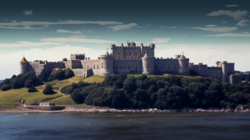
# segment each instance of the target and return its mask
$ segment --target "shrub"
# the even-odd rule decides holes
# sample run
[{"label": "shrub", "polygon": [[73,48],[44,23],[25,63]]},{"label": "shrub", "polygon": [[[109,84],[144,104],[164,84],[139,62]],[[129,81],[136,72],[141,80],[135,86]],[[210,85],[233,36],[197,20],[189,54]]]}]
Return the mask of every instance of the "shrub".
[{"label": "shrub", "polygon": [[28,91],[29,92],[37,92],[37,89],[33,86],[29,88]]},{"label": "shrub", "polygon": [[29,80],[25,81],[25,82],[24,86],[28,88],[31,88],[33,84],[32,85],[32,80]]},{"label": "shrub", "polygon": [[81,95],[79,89],[75,89],[71,95],[71,97],[74,102],[78,104],[84,103],[85,98],[83,98],[85,97]]},{"label": "shrub", "polygon": [[11,87],[10,85],[3,85],[1,88],[2,91],[6,91],[12,88]]},{"label": "shrub", "polygon": [[50,94],[54,94],[55,92],[53,90],[52,86],[49,84],[48,83],[43,91],[44,94],[46,95]]},{"label": "shrub", "polygon": [[73,71],[69,68],[66,68],[64,71],[65,75],[65,78],[69,78],[74,76],[74,75]]}]

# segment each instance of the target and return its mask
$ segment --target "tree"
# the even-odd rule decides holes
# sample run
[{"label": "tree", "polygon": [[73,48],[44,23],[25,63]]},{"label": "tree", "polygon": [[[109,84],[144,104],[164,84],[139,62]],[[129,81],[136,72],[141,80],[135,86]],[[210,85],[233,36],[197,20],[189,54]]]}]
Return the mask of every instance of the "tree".
[{"label": "tree", "polygon": [[48,83],[45,87],[45,90],[44,88],[43,92],[45,95],[54,94],[55,92],[53,90],[52,86],[49,84]]},{"label": "tree", "polygon": [[73,71],[69,68],[67,68],[64,70],[65,76],[65,78],[70,78],[74,76],[74,75]]},{"label": "tree", "polygon": [[29,80],[25,81],[25,82],[24,86],[28,88],[31,88],[33,84],[32,81],[33,80]]},{"label": "tree", "polygon": [[10,85],[3,85],[1,88],[2,91],[6,91],[12,88],[11,87]]},{"label": "tree", "polygon": [[71,92],[71,97],[74,102],[78,104],[84,103],[85,98],[83,98],[85,97],[81,95],[79,89],[75,89],[73,92],[72,94]]}]

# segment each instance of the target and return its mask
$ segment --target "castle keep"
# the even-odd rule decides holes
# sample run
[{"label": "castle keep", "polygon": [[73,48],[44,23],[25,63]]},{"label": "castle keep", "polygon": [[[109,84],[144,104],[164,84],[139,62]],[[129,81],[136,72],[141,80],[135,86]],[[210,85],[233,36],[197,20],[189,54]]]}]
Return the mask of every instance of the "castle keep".
[{"label": "castle keep", "polygon": [[208,77],[212,77],[216,78],[222,82],[229,82],[229,75],[234,73],[234,63],[229,63],[226,61],[217,61],[215,67],[208,67],[207,65],[200,63],[197,65],[192,64],[194,63],[189,63],[189,58],[184,57],[184,54],[180,55],[176,55],[175,58],[163,58],[155,57],[154,54],[155,44],[149,44],[149,46],[143,46],[143,44],[138,46],[133,42],[128,42],[126,47],[122,43],[120,47],[113,44],[110,45],[111,53],[106,52],[106,54],[102,55],[96,59],[90,59],[90,57],[86,57],[85,54],[70,54],[70,61],[64,58],[60,61],[56,62],[50,62],[38,60],[32,61],[34,62],[29,62],[23,57],[20,63],[20,74],[25,73],[29,71],[34,71],[38,75],[43,71],[50,72],[56,68],[70,68],[74,72],[75,76],[83,76],[84,78],[93,75],[99,75],[104,76],[113,73],[118,74],[122,73],[131,74],[144,74],[167,73],[189,75],[191,70],[192,71],[196,72],[203,76]]}]

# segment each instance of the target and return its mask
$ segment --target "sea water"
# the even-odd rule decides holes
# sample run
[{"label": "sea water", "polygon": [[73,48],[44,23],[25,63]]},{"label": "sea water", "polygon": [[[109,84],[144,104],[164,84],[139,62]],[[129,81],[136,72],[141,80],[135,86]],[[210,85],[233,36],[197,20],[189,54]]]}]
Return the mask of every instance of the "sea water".
[{"label": "sea water", "polygon": [[86,140],[99,139],[122,140],[128,139],[129,140],[156,140],[160,139],[177,140],[233,140],[250,140],[250,113],[5,113],[0,115],[0,140],[21,140],[25,139],[45,140],[49,139],[68,140],[73,139]]}]

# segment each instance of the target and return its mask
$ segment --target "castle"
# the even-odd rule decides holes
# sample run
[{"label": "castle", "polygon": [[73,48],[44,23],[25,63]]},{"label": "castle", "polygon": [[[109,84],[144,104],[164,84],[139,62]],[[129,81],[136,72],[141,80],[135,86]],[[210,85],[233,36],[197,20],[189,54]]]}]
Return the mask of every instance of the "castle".
[{"label": "castle", "polygon": [[184,57],[184,54],[180,55],[175,55],[175,58],[156,58],[154,54],[155,44],[149,44],[149,46],[143,46],[142,42],[140,46],[136,46],[136,43],[132,42],[127,42],[127,46],[123,46],[123,42],[120,47],[113,44],[110,45],[111,53],[106,52],[106,54],[102,55],[96,59],[90,59],[90,57],[86,57],[85,54],[70,54],[70,60],[64,58],[60,61],[56,62],[52,62],[37,60],[29,62],[23,57],[20,63],[20,72],[21,74],[25,73],[29,71],[34,71],[38,75],[43,71],[50,72],[54,69],[59,68],[70,68],[74,72],[75,76],[83,76],[84,78],[93,75],[99,75],[104,76],[113,73],[117,74],[121,73],[132,74],[144,74],[167,73],[189,75],[191,71],[198,73],[203,76],[208,77],[212,77],[217,79],[222,82],[230,82],[230,75],[234,73],[234,63],[229,63],[226,61],[216,61],[216,66],[208,67],[207,65],[200,63],[197,65],[192,64],[194,63],[189,63],[189,58]]}]

